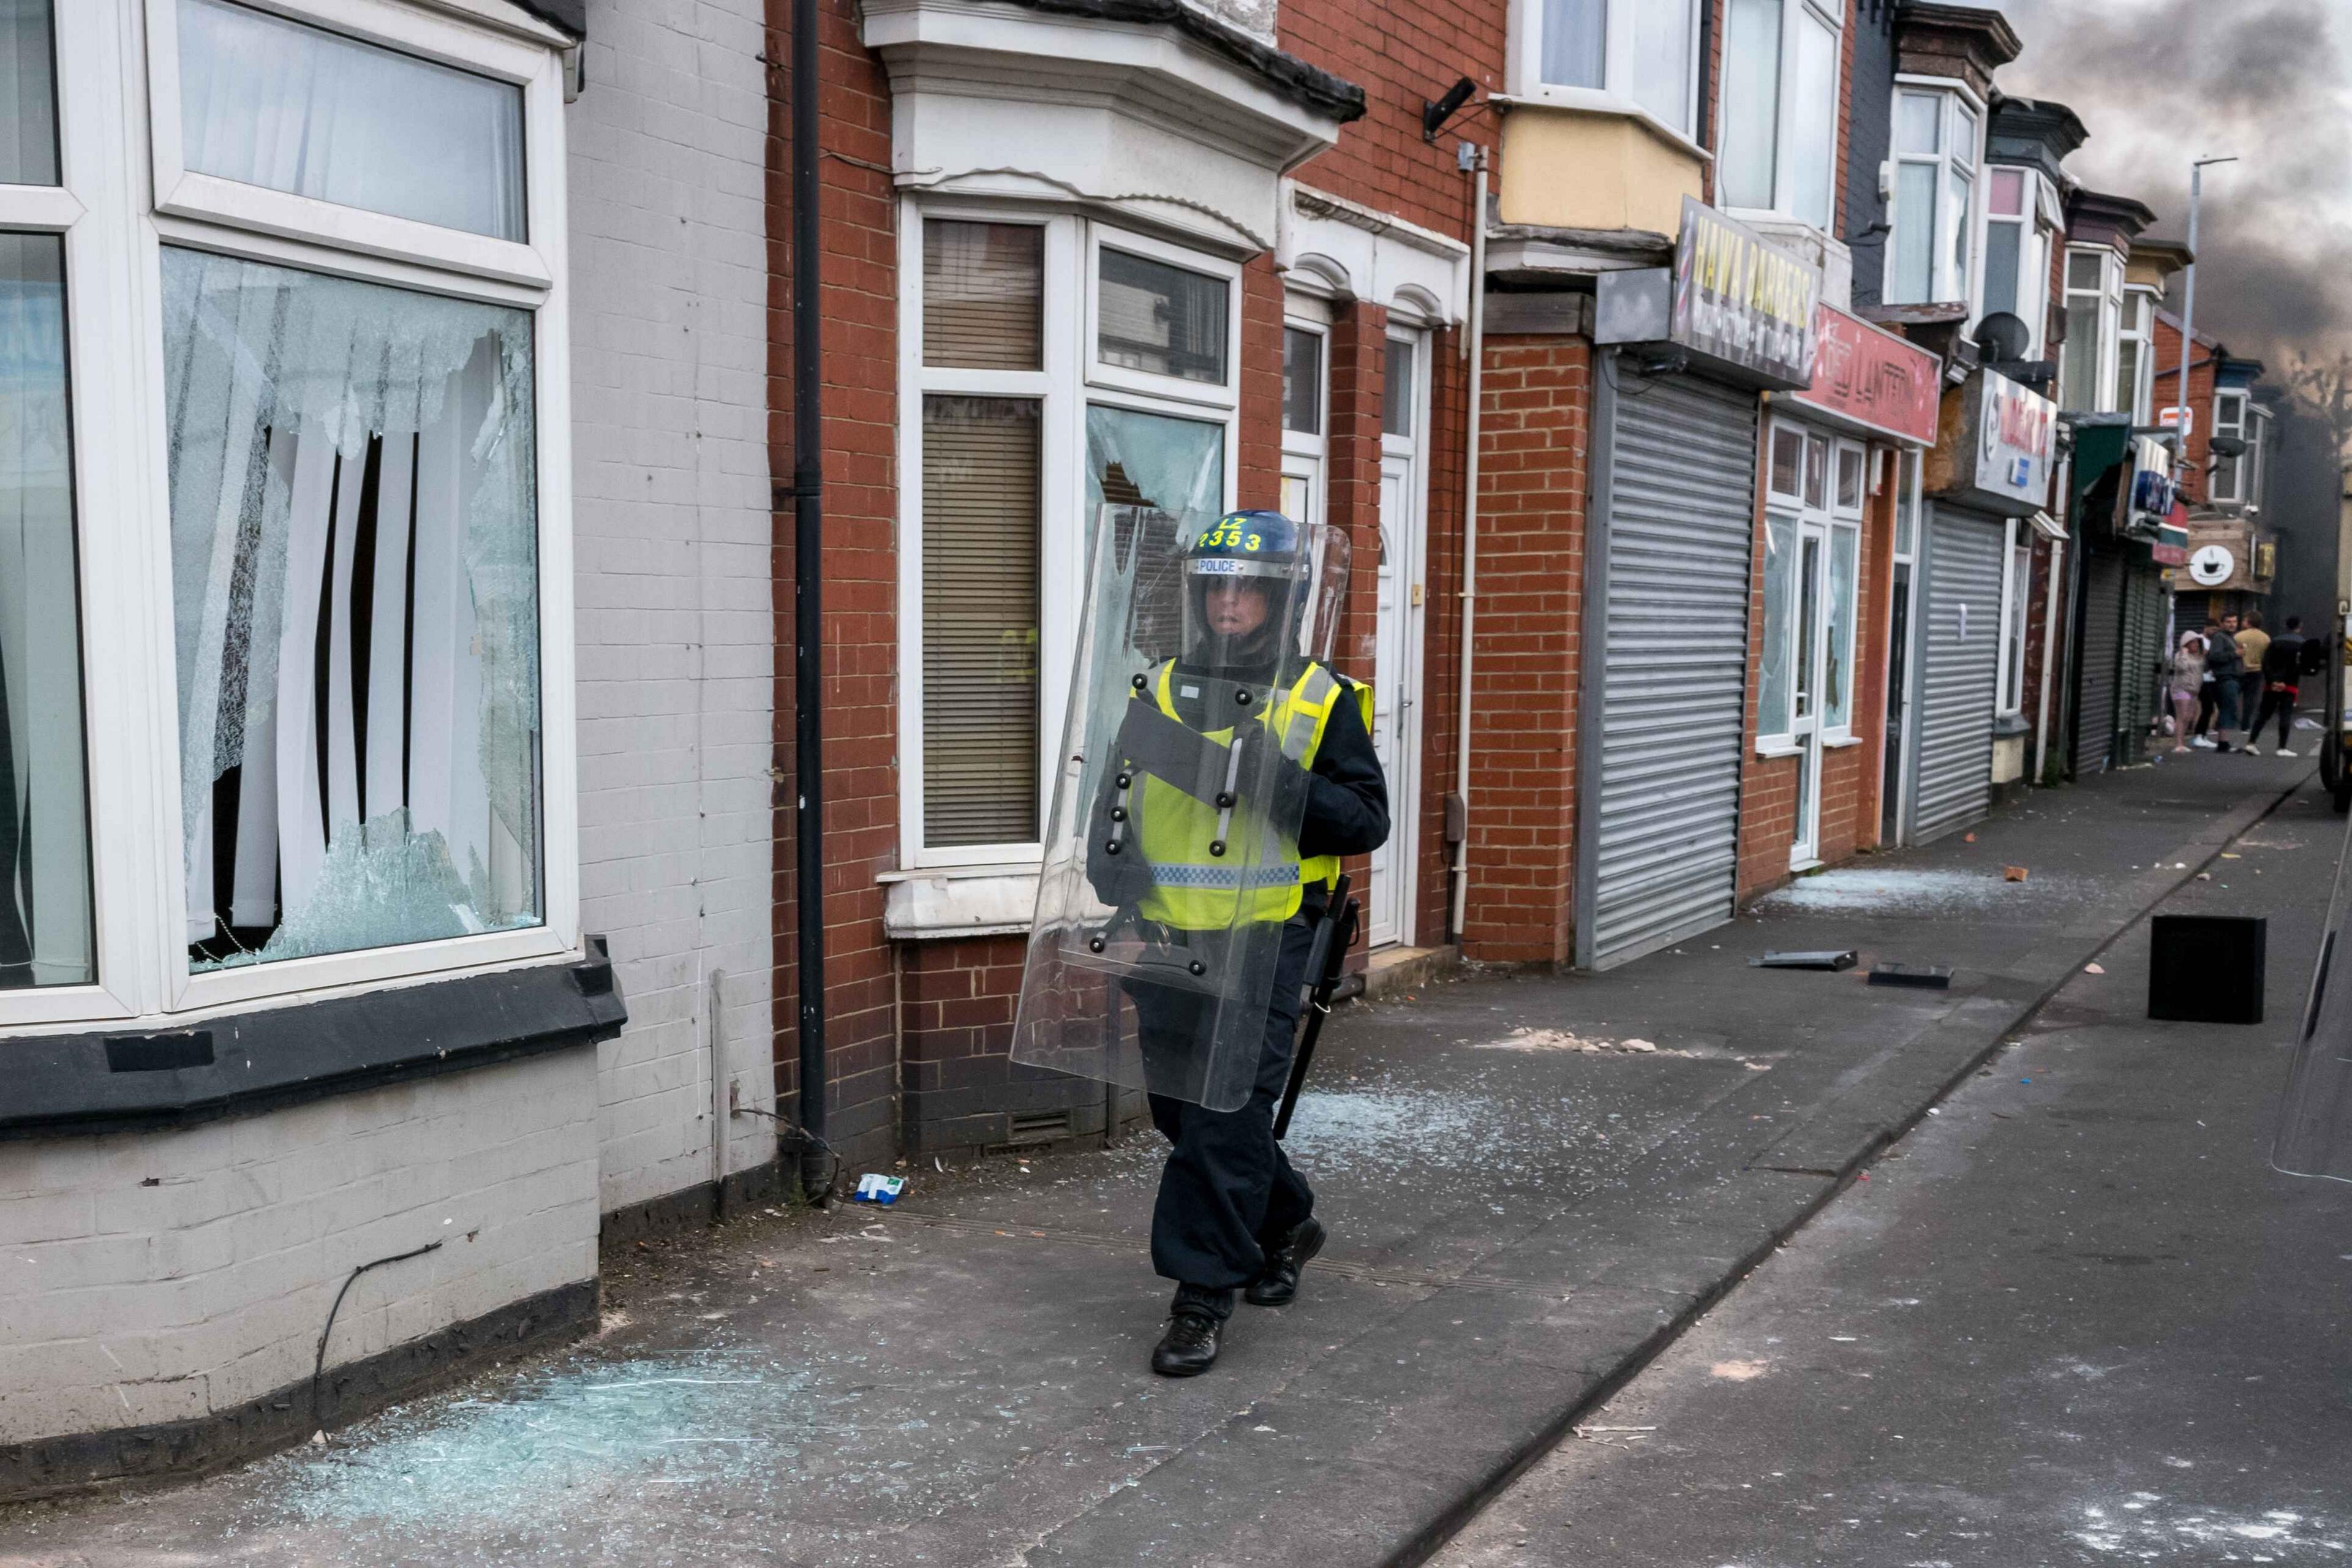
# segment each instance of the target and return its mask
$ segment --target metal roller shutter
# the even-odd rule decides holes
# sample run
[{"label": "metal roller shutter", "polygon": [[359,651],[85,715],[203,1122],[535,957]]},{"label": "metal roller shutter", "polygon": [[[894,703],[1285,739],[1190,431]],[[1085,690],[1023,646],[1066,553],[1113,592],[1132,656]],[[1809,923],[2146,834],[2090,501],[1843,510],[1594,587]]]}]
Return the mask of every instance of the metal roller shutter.
[{"label": "metal roller shutter", "polygon": [[1621,963],[1731,918],[1735,896],[1757,467],[1757,398],[1692,378],[1643,379],[1619,362],[1613,395],[1613,430],[1604,441],[1606,525],[1587,546],[1600,552],[1605,610],[1601,654],[1597,801],[1586,802],[1578,884],[1578,963],[1592,969]]},{"label": "metal roller shutter", "polygon": [[2087,561],[2083,612],[2084,617],[2082,667],[2079,680],[2079,721],[2073,769],[2079,779],[2101,772],[2110,766],[2117,709],[2116,689],[2125,566],[2116,555],[2092,555]]},{"label": "metal roller shutter", "polygon": [[1922,843],[1980,819],[1989,809],[2002,565],[2003,520],[1938,503],[1931,513],[1927,584],[1913,841]]},{"label": "metal roller shutter", "polygon": [[2126,564],[2124,575],[2124,613],[2117,685],[2118,698],[2114,755],[2118,766],[2145,761],[2149,726],[2156,702],[2156,668],[2164,630],[2166,607],[2160,582],[2154,569]]}]

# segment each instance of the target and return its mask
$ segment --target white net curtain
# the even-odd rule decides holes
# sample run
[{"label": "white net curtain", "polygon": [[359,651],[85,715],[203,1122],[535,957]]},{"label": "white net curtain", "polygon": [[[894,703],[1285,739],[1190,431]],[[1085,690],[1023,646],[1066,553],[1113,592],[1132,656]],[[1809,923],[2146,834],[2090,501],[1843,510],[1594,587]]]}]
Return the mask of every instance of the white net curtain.
[{"label": "white net curtain", "polygon": [[539,923],[541,918],[537,565],[530,319],[528,313],[170,248],[163,257],[173,571],[190,963],[195,969],[445,938]]}]

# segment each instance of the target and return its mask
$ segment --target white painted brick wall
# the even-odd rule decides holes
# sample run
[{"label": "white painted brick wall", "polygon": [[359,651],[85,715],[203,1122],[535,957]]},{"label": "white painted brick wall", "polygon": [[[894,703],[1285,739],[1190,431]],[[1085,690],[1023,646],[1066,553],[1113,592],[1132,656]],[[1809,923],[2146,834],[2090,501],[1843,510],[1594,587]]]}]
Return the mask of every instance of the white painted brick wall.
[{"label": "white painted brick wall", "polygon": [[308,1378],[335,1292],[357,1265],[441,1239],[439,1251],[362,1275],[336,1315],[328,1363],[352,1362],[540,1292],[593,1277],[597,1264],[597,1076],[593,1052],[576,1049],[183,1131],[0,1143],[0,1443],[206,1415]]},{"label": "white painted brick wall", "polygon": [[[772,613],[766,371],[765,96],[761,0],[591,0],[583,95],[567,110],[574,359],[574,450],[583,929],[608,936],[632,1018],[626,1033],[604,1047],[601,1073],[602,1206],[614,1209],[709,1180],[712,1174],[711,974],[721,973],[719,1020],[724,1068],[749,1102],[772,1110]],[[773,1122],[732,1117],[724,1151],[729,1171],[758,1163],[774,1152]]]}]

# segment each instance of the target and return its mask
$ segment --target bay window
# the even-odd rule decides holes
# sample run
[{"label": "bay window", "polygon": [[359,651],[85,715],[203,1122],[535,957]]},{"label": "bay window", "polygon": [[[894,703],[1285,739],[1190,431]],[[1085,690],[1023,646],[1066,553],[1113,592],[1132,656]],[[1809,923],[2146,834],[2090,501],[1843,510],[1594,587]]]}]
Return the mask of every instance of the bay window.
[{"label": "bay window", "polygon": [[1729,0],[1725,21],[1723,107],[1717,170],[1718,204],[1727,209],[1792,218],[1827,234],[1835,230],[1836,150],[1842,47],[1839,11],[1821,8],[1810,0]]},{"label": "bay window", "polygon": [[2113,410],[2130,413],[2136,425],[2146,426],[2151,422],[2155,350],[2152,327],[2156,299],[2153,289],[2135,287],[2126,289],[2121,308],[2115,393],[2112,401]]},{"label": "bay window", "polygon": [[[1035,860],[1053,775],[1045,749],[1058,743],[1091,520],[1103,504],[1146,505],[1204,521],[1227,509],[1239,352],[1238,268],[1224,260],[1065,215],[908,202],[901,231],[902,406],[920,414],[900,421],[901,465],[901,865],[909,868],[1000,868]],[[1313,337],[1314,381],[1302,379],[1309,344],[1286,342],[1286,422],[1321,418],[1320,336]]]},{"label": "bay window", "polygon": [[1514,95],[1565,107],[1602,110],[1632,108],[1682,138],[1694,134],[1699,0],[1514,0],[1511,16]]},{"label": "bay window", "polygon": [[[1973,303],[1972,256],[1977,219],[1975,192],[1981,150],[1982,119],[1976,105],[1958,89],[1906,83],[1896,89],[1894,117],[1894,194],[1885,297],[1890,304]],[[2030,220],[2024,181],[2012,193],[2021,216]],[[2023,279],[2023,231],[2019,232],[2018,277]]]},{"label": "bay window", "polygon": [[[561,35],[525,18],[464,17],[401,1],[13,0],[0,19],[0,1027],[140,1017],[567,954],[578,944],[571,729],[568,386],[563,289]],[[144,108],[123,89],[143,62]]]},{"label": "bay window", "polygon": [[2046,333],[2049,247],[2055,230],[2049,218],[2050,199],[2042,175],[2015,166],[1995,166],[1986,175],[1985,231],[1981,315],[2008,312],[2024,322],[2030,335],[2024,357],[2041,358]]},{"label": "bay window", "polygon": [[2062,368],[2062,407],[2074,412],[2111,412],[2116,410],[2116,368],[2124,293],[2124,270],[2121,258],[2109,246],[2081,246],[2068,247],[2064,273],[2066,340]]},{"label": "bay window", "polygon": [[[2216,448],[2211,456],[2210,501],[2221,504],[2241,504],[2251,499],[2244,480],[2250,466],[2243,457],[2224,454]],[[2223,389],[2214,394],[2211,435],[2215,440],[2245,441],[2248,430],[2248,394],[2242,390]]]}]

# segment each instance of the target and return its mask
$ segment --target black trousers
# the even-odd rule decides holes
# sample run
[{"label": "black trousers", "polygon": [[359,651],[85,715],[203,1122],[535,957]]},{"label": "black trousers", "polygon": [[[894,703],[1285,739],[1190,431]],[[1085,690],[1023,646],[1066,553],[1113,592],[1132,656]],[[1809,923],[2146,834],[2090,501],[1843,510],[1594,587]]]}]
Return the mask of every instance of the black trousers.
[{"label": "black trousers", "polygon": [[[1268,1247],[1277,1245],[1313,1211],[1313,1193],[1273,1137],[1274,1113],[1287,1082],[1313,926],[1303,919],[1285,925],[1277,961],[1273,1005],[1266,1021],[1253,1092],[1241,1109],[1223,1112],[1160,1093],[1148,1097],[1153,1121],[1172,1146],[1162,1173],[1153,1215],[1150,1253],[1156,1273],[1179,1282],[1183,1302],[1222,1317],[1231,1310],[1233,1290],[1254,1280],[1263,1269]],[[1162,991],[1135,993],[1143,1047],[1148,1056],[1155,1032],[1192,1027],[1189,999]]]},{"label": "black trousers", "polygon": [[2283,749],[2288,745],[2299,690],[2296,687],[2271,684],[2264,691],[2258,714],[2248,726],[2248,741],[2250,745],[2258,738],[2262,729],[2275,711],[2278,722],[2278,746]]}]

